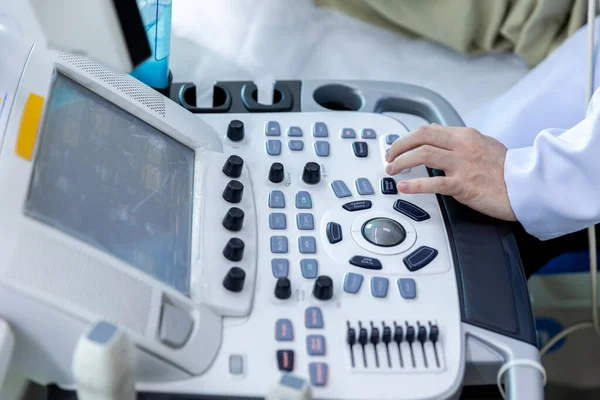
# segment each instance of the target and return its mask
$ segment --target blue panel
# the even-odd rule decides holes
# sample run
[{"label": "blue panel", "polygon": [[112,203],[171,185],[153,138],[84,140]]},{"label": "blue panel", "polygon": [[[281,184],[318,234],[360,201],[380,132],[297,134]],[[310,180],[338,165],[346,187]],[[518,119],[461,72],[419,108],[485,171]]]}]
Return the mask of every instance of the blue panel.
[{"label": "blue panel", "polygon": [[270,240],[270,245],[272,254],[273,253],[280,254],[284,254],[288,252],[288,244],[287,237],[283,236],[272,236]]},{"label": "blue panel", "polygon": [[379,277],[373,277],[371,280],[371,292],[374,297],[380,298],[384,298],[387,296],[388,288],[389,283],[387,278]]},{"label": "blue panel", "polygon": [[300,262],[302,276],[307,279],[315,279],[318,275],[318,261],[315,259],[302,259]]},{"label": "blue panel", "polygon": [[279,258],[275,258],[277,259],[272,259],[271,263],[273,276],[276,278],[287,278],[289,274],[289,262],[287,259]]},{"label": "blue panel", "polygon": [[292,126],[288,128],[288,132],[287,133],[289,137],[302,137],[303,135],[302,129],[300,127],[296,126]]},{"label": "blue panel", "polygon": [[268,121],[265,127],[265,134],[268,136],[280,136],[280,126],[278,122],[274,121]]},{"label": "blue panel", "polygon": [[351,139],[356,138],[356,134],[353,128],[343,128],[340,134],[342,138],[349,139]]},{"label": "blue panel", "polygon": [[305,311],[305,327],[309,329],[321,329],[324,325],[322,312],[319,307],[308,307]]},{"label": "blue panel", "polygon": [[321,122],[316,122],[313,127],[313,136],[316,137],[328,137],[328,129],[325,123]]},{"label": "blue panel", "polygon": [[309,193],[305,191],[299,191],[296,195],[295,204],[298,209],[311,209],[312,207],[312,199]]},{"label": "blue panel", "polygon": [[288,319],[280,319],[276,321],[275,332],[275,337],[277,341],[293,341],[293,329],[292,322]]},{"label": "blue panel", "polygon": [[316,241],[314,237],[306,236],[301,236],[298,240],[299,250],[301,254],[315,254],[316,252]]},{"label": "blue panel", "polygon": [[320,157],[328,157],[330,154],[330,146],[329,142],[325,141],[315,141],[314,143],[314,147],[316,155]]},{"label": "blue panel", "polygon": [[406,299],[412,299],[416,298],[416,284],[413,278],[400,278],[397,283],[401,296]]},{"label": "blue panel", "polygon": [[341,198],[350,197],[351,193],[347,186],[343,181],[339,180],[335,180],[331,182],[331,186],[333,190],[336,197]]},{"label": "blue panel", "polygon": [[313,386],[325,386],[327,382],[328,376],[328,364],[322,362],[309,363],[309,371],[310,381]]},{"label": "blue panel", "polygon": [[271,213],[269,216],[269,225],[270,229],[275,230],[285,230],[287,227],[286,215],[283,213]]},{"label": "blue panel", "polygon": [[88,339],[99,344],[105,345],[114,337],[117,332],[117,328],[114,324],[107,322],[103,321],[97,323],[88,335]]},{"label": "blue panel", "polygon": [[344,280],[344,291],[351,294],[355,294],[359,291],[363,281],[363,276],[359,274],[353,273],[346,273]]},{"label": "blue panel", "polygon": [[271,192],[270,191],[268,203],[270,208],[285,208],[285,198],[283,192],[278,190],[275,190]]},{"label": "blue panel", "polygon": [[271,140],[267,140],[266,145],[267,152],[268,154],[273,156],[280,155],[281,153],[281,142],[280,140],[276,140],[270,139]]},{"label": "blue panel", "polygon": [[291,140],[288,142],[288,146],[290,150],[295,151],[299,151],[303,150],[304,146],[304,144],[302,140]]},{"label": "blue panel", "polygon": [[306,339],[307,353],[312,356],[320,356],[325,355],[326,351],[325,344],[325,337],[322,335],[307,335]]},{"label": "blue panel", "polygon": [[299,377],[291,374],[285,374],[281,377],[280,382],[280,384],[287,387],[300,391],[301,390],[305,387],[306,383],[306,381]]},{"label": "blue panel", "polygon": [[356,187],[359,194],[360,195],[372,195],[374,194],[374,190],[370,182],[367,178],[358,178],[355,182]]},{"label": "blue panel", "polygon": [[300,230],[314,230],[314,218],[312,214],[308,213],[299,213],[296,218],[297,222],[297,228]]}]

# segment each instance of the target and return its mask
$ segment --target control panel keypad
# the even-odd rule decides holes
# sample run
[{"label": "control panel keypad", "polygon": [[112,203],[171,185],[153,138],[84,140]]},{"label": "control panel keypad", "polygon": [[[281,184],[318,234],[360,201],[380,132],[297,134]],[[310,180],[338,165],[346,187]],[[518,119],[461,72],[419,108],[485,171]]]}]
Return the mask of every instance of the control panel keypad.
[{"label": "control panel keypad", "polygon": [[282,258],[274,258],[276,259],[272,259],[271,263],[273,276],[276,278],[287,278],[289,274],[289,260]]},{"label": "control panel keypad", "polygon": [[301,209],[311,209],[312,207],[312,199],[310,194],[306,191],[300,191],[296,193],[295,204],[296,208]]},{"label": "control panel keypad", "polygon": [[274,139],[270,139],[266,141],[266,148],[268,155],[275,156],[279,155],[281,154],[282,144],[280,140]]},{"label": "control panel keypad", "polygon": [[271,252],[275,254],[283,254],[288,253],[288,241],[286,236],[272,236],[270,240],[270,242]]},{"label": "control panel keypad", "polygon": [[309,236],[300,236],[298,239],[298,244],[300,253],[303,254],[316,254],[317,250],[316,240],[315,237]]},{"label": "control panel keypad", "polygon": [[315,259],[301,259],[300,261],[301,273],[304,278],[309,279],[316,279],[318,275],[318,261]]},{"label": "control panel keypad", "polygon": [[328,157],[330,154],[330,146],[329,142],[320,140],[314,142],[314,146],[315,154],[319,157]]},{"label": "control panel keypad", "polygon": [[270,192],[268,201],[270,209],[271,208],[285,208],[285,198],[283,192],[278,190],[275,190]]},{"label": "control panel keypad", "polygon": [[298,213],[297,216],[296,220],[297,224],[297,228],[300,230],[314,230],[314,218],[312,214],[308,213]]},{"label": "control panel keypad", "polygon": [[275,230],[284,230],[287,228],[287,224],[286,215],[283,213],[273,213],[269,214],[269,225],[270,229]]},{"label": "control panel keypad", "polygon": [[290,150],[295,151],[302,151],[304,147],[304,142],[301,140],[291,140],[289,141],[288,142],[288,146]]}]

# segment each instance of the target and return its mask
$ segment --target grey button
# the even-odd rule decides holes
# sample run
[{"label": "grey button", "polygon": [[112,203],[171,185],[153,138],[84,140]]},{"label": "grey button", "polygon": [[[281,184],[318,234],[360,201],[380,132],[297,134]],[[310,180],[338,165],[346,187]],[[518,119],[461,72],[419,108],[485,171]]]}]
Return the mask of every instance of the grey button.
[{"label": "grey button", "polygon": [[347,139],[351,139],[356,138],[356,134],[353,128],[343,128],[340,134],[341,136],[341,138]]},{"label": "grey button", "polygon": [[355,182],[356,188],[360,196],[361,195],[372,195],[374,194],[374,190],[372,186],[367,178],[358,178]]},{"label": "grey button", "polygon": [[326,124],[322,122],[316,122],[313,126],[313,136],[316,137],[328,137],[328,130]]},{"label": "grey button", "polygon": [[386,136],[386,144],[390,145],[399,138],[399,135],[393,134],[391,134]]},{"label": "grey button", "polygon": [[363,281],[363,276],[359,274],[353,273],[346,273],[344,280],[344,291],[348,293],[355,294],[359,291]]},{"label": "grey button", "polygon": [[272,254],[273,253],[280,254],[284,254],[288,252],[288,244],[287,237],[283,236],[272,236],[270,240],[270,245]]},{"label": "grey button", "polygon": [[305,327],[311,329],[320,329],[324,327],[322,311],[319,307],[308,307],[305,311]]},{"label": "grey button", "polygon": [[300,127],[296,126],[292,126],[288,128],[287,135],[290,137],[302,137],[303,135],[302,129]]},{"label": "grey button", "polygon": [[300,236],[298,239],[299,250],[301,254],[315,254],[316,252],[316,241],[314,237],[308,236]]},{"label": "grey button", "polygon": [[361,137],[364,139],[375,139],[376,137],[376,132],[372,129],[370,129],[366,128],[368,129],[363,129],[361,132]]},{"label": "grey button", "polygon": [[297,222],[297,228],[300,230],[313,230],[314,228],[314,218],[312,214],[308,213],[299,213],[296,218]]},{"label": "grey button", "polygon": [[269,193],[269,200],[268,200],[270,209],[271,208],[285,208],[285,198],[283,192],[278,190],[274,190]]},{"label": "grey button", "polygon": [[101,321],[96,324],[88,335],[89,340],[98,344],[104,345],[110,342],[110,341],[115,335],[118,331],[117,326],[111,323],[105,321]]},{"label": "grey button", "polygon": [[271,213],[269,216],[269,225],[270,229],[277,230],[285,230],[287,227],[286,215],[283,213]]},{"label": "grey button", "polygon": [[269,121],[265,126],[265,134],[268,136],[280,136],[280,126],[278,122],[274,121]]},{"label": "grey button", "polygon": [[300,262],[302,276],[307,279],[315,279],[318,275],[318,261],[315,259],[302,259]]},{"label": "grey button", "polygon": [[336,180],[331,183],[331,185],[333,190],[335,194],[338,198],[343,198],[352,196],[350,191],[344,182],[340,180]]},{"label": "grey button", "polygon": [[314,147],[316,155],[320,157],[328,157],[330,153],[330,146],[329,142],[325,141],[315,141],[314,143]]},{"label": "grey button", "polygon": [[159,335],[160,340],[167,345],[176,348],[182,347],[188,339],[193,327],[193,321],[190,315],[186,312],[168,303],[163,303]]},{"label": "grey button", "polygon": [[242,375],[244,372],[244,360],[242,355],[236,354],[234,354],[229,356],[229,370],[230,374],[235,375]]},{"label": "grey button", "polygon": [[325,337],[322,335],[307,335],[306,339],[307,351],[309,355],[325,355]]},{"label": "grey button", "polygon": [[272,259],[271,263],[273,276],[276,278],[284,278],[288,277],[289,273],[289,262],[287,259],[277,258],[276,259]]},{"label": "grey button", "polygon": [[309,373],[310,381],[311,385],[316,386],[325,386],[327,382],[328,378],[328,367],[327,363],[321,362],[315,362],[309,364]]},{"label": "grey button", "polygon": [[301,140],[290,140],[288,143],[289,149],[293,151],[299,151],[303,150],[303,141]]},{"label": "grey button", "polygon": [[410,278],[400,278],[397,283],[401,296],[405,299],[412,299],[416,298],[416,285],[414,279]]},{"label": "grey button", "polygon": [[271,140],[267,140],[266,145],[267,153],[272,156],[281,154],[281,141],[272,139]]},{"label": "grey button", "polygon": [[297,391],[301,391],[307,384],[306,380],[303,379],[295,375],[293,375],[289,373],[281,375],[280,382],[280,384],[283,386],[289,387]]},{"label": "grey button", "polygon": [[292,322],[288,319],[280,319],[276,321],[275,337],[277,341],[293,341],[293,329]]},{"label": "grey button", "polygon": [[296,208],[301,209],[311,209],[312,207],[312,201],[311,197],[309,193],[305,191],[299,191],[298,193],[297,191],[295,202]]},{"label": "grey button", "polygon": [[380,298],[384,298],[387,296],[388,288],[389,283],[387,278],[379,277],[373,277],[371,280],[371,292],[374,297]]}]

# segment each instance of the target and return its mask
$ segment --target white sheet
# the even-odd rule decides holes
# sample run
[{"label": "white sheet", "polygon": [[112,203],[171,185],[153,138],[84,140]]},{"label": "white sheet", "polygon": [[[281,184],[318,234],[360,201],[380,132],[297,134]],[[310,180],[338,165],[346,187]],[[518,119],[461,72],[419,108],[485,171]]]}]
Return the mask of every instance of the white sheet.
[{"label": "white sheet", "polygon": [[464,117],[485,103],[501,94],[528,72],[527,66],[514,55],[504,54],[470,58],[424,40],[414,40],[359,21],[333,10],[314,7],[312,0],[173,0],[173,34],[171,67],[176,81],[193,81],[198,85],[200,105],[211,104],[213,80],[253,79],[259,87],[259,102],[271,103],[271,82],[276,79],[338,78],[399,81],[425,86],[447,98]]}]

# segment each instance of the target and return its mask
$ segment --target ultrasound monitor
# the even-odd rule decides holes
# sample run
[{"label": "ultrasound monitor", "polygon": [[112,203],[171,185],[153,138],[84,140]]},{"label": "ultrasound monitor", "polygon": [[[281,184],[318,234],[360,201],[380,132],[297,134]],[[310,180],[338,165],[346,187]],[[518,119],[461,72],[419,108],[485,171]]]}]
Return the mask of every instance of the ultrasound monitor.
[{"label": "ultrasound monitor", "polygon": [[28,215],[100,249],[188,295],[190,288],[190,261],[194,151],[64,75],[57,73],[52,84],[33,170],[33,175],[24,210]]}]

